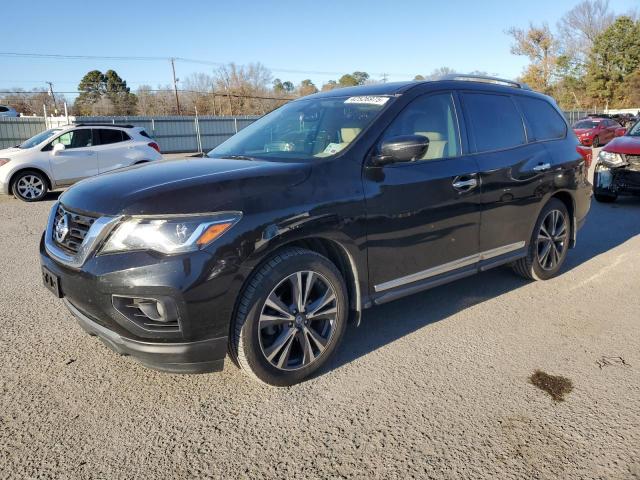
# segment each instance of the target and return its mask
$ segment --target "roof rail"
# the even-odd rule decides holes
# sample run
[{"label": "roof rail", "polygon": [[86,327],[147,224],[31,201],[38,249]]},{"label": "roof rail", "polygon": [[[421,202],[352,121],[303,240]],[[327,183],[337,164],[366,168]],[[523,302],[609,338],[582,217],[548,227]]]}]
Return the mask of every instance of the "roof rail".
[{"label": "roof rail", "polygon": [[134,128],[134,125],[128,124],[106,123],[81,122],[83,123],[77,123],[73,125],[78,126],[100,126],[111,127],[130,128]]},{"label": "roof rail", "polygon": [[471,81],[494,84],[505,85],[526,90],[531,90],[531,88],[525,83],[496,77],[467,74],[449,74],[438,78],[438,80],[448,80]]}]

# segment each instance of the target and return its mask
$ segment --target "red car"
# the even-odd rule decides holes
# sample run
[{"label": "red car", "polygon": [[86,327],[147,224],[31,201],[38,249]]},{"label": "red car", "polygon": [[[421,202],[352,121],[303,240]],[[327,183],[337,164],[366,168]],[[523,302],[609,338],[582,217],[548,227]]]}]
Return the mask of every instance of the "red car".
[{"label": "red car", "polygon": [[594,175],[594,196],[597,201],[604,202],[613,202],[621,194],[640,195],[640,122],[638,122],[624,135],[614,139],[599,153]]},{"label": "red car", "polygon": [[621,125],[613,120],[604,118],[587,118],[576,122],[573,126],[574,132],[578,138],[582,145],[589,146],[596,148],[608,142],[617,136],[625,134],[618,130],[622,129]]}]

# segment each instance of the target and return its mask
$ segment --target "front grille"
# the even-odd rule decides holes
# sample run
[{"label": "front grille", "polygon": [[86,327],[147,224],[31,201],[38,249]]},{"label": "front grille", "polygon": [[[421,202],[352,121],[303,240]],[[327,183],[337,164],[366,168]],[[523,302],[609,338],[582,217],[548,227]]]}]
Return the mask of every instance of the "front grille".
[{"label": "front grille", "polygon": [[[63,249],[74,254],[78,252],[91,226],[94,222],[96,218],[94,217],[83,215],[70,211],[59,205],[56,214],[53,225],[54,225],[52,234],[54,242]],[[59,242],[56,232],[56,227],[63,216],[66,216],[67,220],[68,233]]]}]

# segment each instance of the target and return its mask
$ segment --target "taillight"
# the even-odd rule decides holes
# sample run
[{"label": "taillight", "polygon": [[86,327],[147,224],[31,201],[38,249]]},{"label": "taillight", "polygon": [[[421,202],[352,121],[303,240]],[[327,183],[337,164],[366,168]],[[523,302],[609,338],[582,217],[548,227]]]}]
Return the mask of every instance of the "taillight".
[{"label": "taillight", "polygon": [[152,142],[148,143],[148,146],[154,149],[159,153],[161,153],[159,145],[155,142]]},{"label": "taillight", "polygon": [[586,168],[590,168],[592,161],[592,149],[587,147],[580,146],[576,146],[576,150],[583,158],[585,162]]}]

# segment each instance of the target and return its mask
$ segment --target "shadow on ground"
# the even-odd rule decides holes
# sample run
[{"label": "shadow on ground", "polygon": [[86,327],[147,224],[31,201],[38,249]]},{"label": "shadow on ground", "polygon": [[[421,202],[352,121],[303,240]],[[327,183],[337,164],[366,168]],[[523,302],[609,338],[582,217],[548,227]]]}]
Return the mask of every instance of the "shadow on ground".
[{"label": "shadow on ground", "polygon": [[[493,270],[401,299],[394,302],[370,309],[364,312],[361,326],[349,325],[344,340],[335,357],[325,368],[324,372],[337,368],[428,325],[444,319],[464,309],[525,286],[528,282],[514,274],[508,267]],[[593,201],[586,224],[579,233],[576,248],[570,251],[562,274],[621,244],[640,233],[640,198],[625,197],[612,204],[601,204]]]}]

